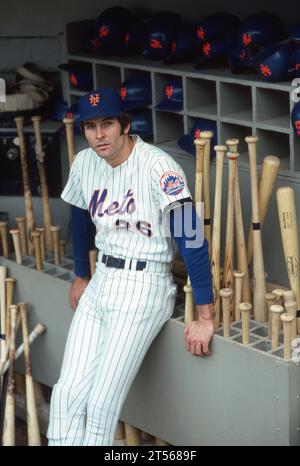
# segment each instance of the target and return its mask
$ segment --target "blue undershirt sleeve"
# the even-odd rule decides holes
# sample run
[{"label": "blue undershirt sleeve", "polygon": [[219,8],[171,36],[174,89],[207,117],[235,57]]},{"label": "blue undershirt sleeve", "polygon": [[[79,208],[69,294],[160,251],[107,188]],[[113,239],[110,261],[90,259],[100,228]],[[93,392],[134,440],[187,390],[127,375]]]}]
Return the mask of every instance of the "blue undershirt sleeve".
[{"label": "blue undershirt sleeve", "polygon": [[72,231],[72,244],[74,263],[74,272],[77,277],[90,277],[89,251],[95,247],[94,243],[95,233],[95,227],[87,210],[71,205]]},{"label": "blue undershirt sleeve", "polygon": [[[206,239],[200,242],[197,234],[195,233],[197,224],[196,219],[197,215],[195,207],[190,201],[188,205],[184,203],[180,206],[169,210],[166,216],[171,233],[177,244],[180,253],[186,266],[190,279],[193,290],[195,304],[208,304],[213,303],[213,294],[211,270],[208,249],[208,243]],[[190,247],[194,240],[196,247]]]}]

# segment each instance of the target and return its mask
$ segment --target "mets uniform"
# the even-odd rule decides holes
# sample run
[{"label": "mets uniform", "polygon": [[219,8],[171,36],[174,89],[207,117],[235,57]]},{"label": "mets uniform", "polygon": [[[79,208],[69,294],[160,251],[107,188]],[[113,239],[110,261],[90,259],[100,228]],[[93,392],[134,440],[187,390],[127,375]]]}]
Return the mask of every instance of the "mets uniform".
[{"label": "mets uniform", "polygon": [[67,341],[60,378],[53,389],[48,432],[49,445],[112,445],[117,424],[122,406],[131,385],[149,347],[173,312],[176,290],[170,271],[176,245],[165,227],[163,213],[171,203],[191,197],[184,174],[179,165],[166,153],[134,136],[135,144],[131,153],[126,161],[113,168],[90,148],[80,152],[73,163],[68,182],[62,194],[65,201],[80,208],[88,210],[96,227],[95,243],[99,251],[96,271],[81,297],[72,322]]}]

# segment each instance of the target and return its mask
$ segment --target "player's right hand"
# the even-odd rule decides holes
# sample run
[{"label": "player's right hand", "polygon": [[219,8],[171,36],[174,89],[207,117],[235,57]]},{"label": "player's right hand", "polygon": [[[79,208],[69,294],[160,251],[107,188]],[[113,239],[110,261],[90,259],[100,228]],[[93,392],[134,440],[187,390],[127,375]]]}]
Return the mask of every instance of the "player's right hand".
[{"label": "player's right hand", "polygon": [[69,295],[69,303],[72,309],[75,311],[78,305],[80,298],[83,293],[89,282],[89,278],[76,277],[71,286],[70,292]]}]

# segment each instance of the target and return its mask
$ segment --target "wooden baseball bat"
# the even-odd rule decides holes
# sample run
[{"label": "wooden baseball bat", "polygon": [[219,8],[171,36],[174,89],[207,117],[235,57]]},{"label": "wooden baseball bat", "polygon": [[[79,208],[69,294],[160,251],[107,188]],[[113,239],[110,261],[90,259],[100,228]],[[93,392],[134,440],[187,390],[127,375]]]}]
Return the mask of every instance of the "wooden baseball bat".
[{"label": "wooden baseball bat", "polygon": [[35,260],[36,270],[41,271],[43,268],[42,256],[41,247],[41,232],[36,230],[32,232],[32,236],[34,244],[34,248]]},{"label": "wooden baseball bat", "polygon": [[239,304],[239,313],[241,314],[242,318],[242,341],[244,345],[249,345],[250,341],[250,315],[252,310],[252,306],[251,303],[250,303],[243,302]]},{"label": "wooden baseball bat", "polygon": [[1,222],[0,223],[0,231],[2,247],[3,255],[5,258],[9,258],[9,252],[8,233],[8,223],[7,221],[3,221]]},{"label": "wooden baseball bat", "polygon": [[27,235],[26,230],[27,232],[26,222],[26,218],[24,217],[16,217],[16,219],[15,219],[18,226],[18,228],[20,232],[21,252],[24,255],[28,255]]},{"label": "wooden baseball bat", "polygon": [[69,163],[69,168],[71,169],[72,164],[74,160],[75,154],[74,133],[73,128],[75,119],[71,118],[65,118],[64,117],[63,122],[65,125],[67,140],[68,157]]},{"label": "wooden baseball bat", "polygon": [[26,303],[23,302],[19,304],[20,313],[21,317],[24,348],[24,358],[26,386],[26,394],[27,416],[27,421],[28,443],[29,446],[41,446],[41,441],[38,417],[37,412],[31,366],[30,355],[29,339],[28,330],[28,309]]},{"label": "wooden baseball bat", "polygon": [[[38,336],[42,335],[46,330],[46,328],[43,324],[39,323],[34,327],[34,328],[30,334],[29,337],[29,344],[32,344]],[[15,353],[15,360],[16,360],[23,354],[24,350],[24,343],[22,343],[18,348]],[[6,362],[2,370],[1,374],[3,375],[8,369],[8,363]]]},{"label": "wooden baseball bat", "polygon": [[235,293],[235,305],[234,310],[235,308],[234,319],[235,321],[240,320],[241,316],[240,311],[240,306],[242,295],[242,290],[243,280],[245,275],[243,271],[235,270],[234,273],[235,287],[234,285]]},{"label": "wooden baseball bat", "polygon": [[265,298],[267,303],[267,307],[269,324],[269,329],[268,334],[271,339],[272,333],[272,316],[271,311],[270,309],[272,305],[276,303],[277,298],[275,294],[271,292],[267,293],[266,292]]},{"label": "wooden baseball bat", "polygon": [[291,355],[292,335],[292,325],[294,318],[293,314],[284,313],[282,314],[281,315],[281,320],[283,324],[284,338],[284,360],[289,360],[291,359]]},{"label": "wooden baseball bat", "polygon": [[267,321],[267,310],[265,298],[266,291],[263,254],[261,235],[259,212],[258,194],[257,173],[256,145],[258,141],[258,138],[254,136],[249,136],[245,138],[248,147],[250,164],[251,190],[252,212],[253,246],[253,307],[254,317],[256,321],[263,322]]},{"label": "wooden baseball bat", "polygon": [[227,146],[217,145],[213,148],[216,152],[216,168],[215,189],[214,212],[213,222],[212,243],[211,265],[214,296],[215,329],[219,328],[220,322],[220,257],[221,226],[222,191],[224,159],[227,148]]},{"label": "wooden baseball bat", "polygon": [[46,228],[42,226],[40,227],[36,227],[35,231],[40,232],[41,253],[41,256],[42,262],[46,260],[47,256],[46,235],[45,236]]},{"label": "wooden baseball bat", "polygon": [[63,257],[65,256],[65,250],[66,244],[66,240],[62,239],[61,238],[59,245],[60,243],[60,256]]},{"label": "wooden baseball bat", "polygon": [[25,212],[27,224],[27,235],[29,254],[33,254],[33,243],[31,237],[31,233],[35,228],[35,217],[30,186],[28,167],[26,156],[26,150],[24,134],[24,117],[15,117],[14,120],[16,124],[20,147],[20,157],[22,173],[24,192],[25,208]]},{"label": "wooden baseball bat", "polygon": [[203,190],[204,212],[204,235],[208,242],[209,256],[211,255],[211,220],[210,197],[210,156],[211,140],[213,137],[213,133],[210,131],[201,131],[200,134],[200,140],[204,140],[206,143],[204,147],[203,173]]},{"label": "wooden baseball bat", "polygon": [[39,175],[40,179],[41,195],[43,215],[43,222],[46,229],[46,246],[48,251],[53,251],[53,243],[51,231],[50,229],[52,224],[49,196],[48,189],[46,174],[44,159],[42,143],[41,126],[40,127],[41,117],[39,116],[33,116],[31,119],[33,123],[34,130],[37,147],[37,155]]},{"label": "wooden baseball bat", "polygon": [[196,205],[202,201],[203,197],[203,171],[204,153],[205,147],[208,141],[199,139],[195,139],[194,143],[196,147],[196,163],[195,186],[195,199]]},{"label": "wooden baseball bat", "polygon": [[[242,272],[244,272],[244,276],[242,284],[242,300],[251,304],[252,300],[250,288],[250,282],[248,266],[245,238],[243,222],[242,206],[241,205],[240,187],[238,171],[238,166],[236,163],[235,195],[234,198],[234,213],[235,221],[236,243],[237,268]],[[237,152],[237,149],[239,142],[237,138],[225,140],[230,151]],[[237,312],[239,313],[239,309]]]},{"label": "wooden baseball bat", "polygon": [[231,302],[233,294],[233,292],[231,288],[222,288],[220,291],[220,295],[222,300],[223,318],[223,336],[229,339],[230,335],[231,312]]},{"label": "wooden baseball bat", "polygon": [[292,290],[286,290],[283,292],[283,296],[284,306],[287,303],[291,302],[295,300],[294,293]]},{"label": "wooden baseball bat", "polygon": [[5,417],[3,433],[3,446],[15,446],[15,386],[14,382],[15,372],[15,349],[16,327],[16,322],[18,307],[19,306],[13,305],[10,307],[11,319],[10,343],[9,360],[9,366],[8,383],[6,399],[5,408]]},{"label": "wooden baseball bat", "polygon": [[140,430],[132,426],[127,423],[125,423],[125,431],[126,445],[129,446],[139,446],[140,444]]},{"label": "wooden baseball bat", "polygon": [[55,265],[60,265],[61,261],[60,250],[60,226],[56,225],[57,226],[52,225],[51,227],[51,231],[53,236],[54,258],[54,261]]},{"label": "wooden baseball bat", "polygon": [[21,241],[20,243],[20,231],[17,229],[12,229],[11,228],[10,233],[12,236],[15,253],[16,259],[16,263],[18,264],[22,264]]},{"label": "wooden baseball bat", "polygon": [[0,358],[0,362],[5,362],[5,340],[6,334],[5,336],[6,328],[6,287],[5,282],[7,271],[6,267],[4,266],[0,266],[0,301],[1,321],[0,319],[1,327],[1,336],[0,334],[1,340],[0,353],[1,357]]},{"label": "wooden baseball bat", "polygon": [[[280,159],[275,156],[269,155],[264,158],[260,177],[259,186],[259,212],[261,228],[263,225],[270,202],[274,187],[276,179],[278,174],[280,163]],[[253,250],[252,228],[250,224],[248,236],[247,251],[248,266],[252,264]]]},{"label": "wooden baseball bat", "polygon": [[[9,322],[10,326],[9,331],[7,339],[6,337],[5,361],[4,363],[0,363],[0,376],[2,379],[4,372],[4,367],[6,367],[6,371],[8,370],[9,364],[8,357],[9,359],[10,342],[11,338],[10,337],[11,326],[10,307],[8,312],[9,314]],[[16,335],[21,321],[21,319],[19,313],[17,313],[16,331]]]},{"label": "wooden baseball bat", "polygon": [[293,347],[297,347],[297,341],[295,340],[297,335],[297,327],[296,323],[297,313],[297,305],[296,301],[292,301],[285,303],[285,309],[286,313],[291,314],[294,318],[292,324],[292,330],[291,337],[292,345]]},{"label": "wooden baseball bat", "polygon": [[5,278],[6,290],[6,348],[7,346],[7,339],[9,338],[10,334],[10,310],[9,312],[10,307],[13,303],[13,299],[14,289],[16,281],[14,278]]},{"label": "wooden baseball bat", "polygon": [[117,440],[121,440],[125,438],[125,434],[124,423],[125,422],[119,421],[115,432],[115,435],[114,439]]},{"label": "wooden baseball bat", "polygon": [[158,446],[169,446],[170,444],[162,439],[160,439],[156,437],[155,440],[155,445]]},{"label": "wooden baseball bat", "polygon": [[287,187],[280,187],[277,191],[277,199],[279,220],[282,242],[284,254],[290,286],[295,295],[295,299],[298,305],[297,318],[297,332],[300,333],[300,285],[299,262],[299,255],[298,236],[297,221],[295,199],[294,191],[291,187],[285,186]]},{"label": "wooden baseball bat", "polygon": [[194,320],[195,318],[195,313],[194,315],[195,308],[194,304],[193,291],[191,285],[189,275],[187,281],[187,282],[183,289],[184,289],[185,295],[185,308],[184,323],[188,323]]},{"label": "wooden baseball bat", "polygon": [[229,162],[228,167],[229,165],[228,195],[227,208],[226,234],[225,245],[224,267],[223,276],[223,288],[230,288],[234,289],[233,274],[234,267],[233,266],[233,256],[234,234],[234,203],[235,189],[236,167],[236,163],[239,153],[227,152],[227,157]]},{"label": "wooden baseball bat", "polygon": [[279,341],[280,323],[280,317],[283,312],[284,312],[284,308],[280,305],[274,304],[273,306],[272,304],[270,308],[271,314],[272,329],[271,334],[271,345],[272,349],[276,349],[279,345]]}]

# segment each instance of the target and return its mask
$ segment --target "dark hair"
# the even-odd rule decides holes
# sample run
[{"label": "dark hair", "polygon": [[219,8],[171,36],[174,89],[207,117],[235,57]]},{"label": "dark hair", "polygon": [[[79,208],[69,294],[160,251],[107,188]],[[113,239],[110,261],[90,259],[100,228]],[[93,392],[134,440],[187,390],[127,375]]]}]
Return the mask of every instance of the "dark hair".
[{"label": "dark hair", "polygon": [[[122,112],[121,114],[116,117],[121,127],[121,135],[124,134],[124,131],[126,127],[130,124],[131,125],[132,120],[131,116],[127,113],[126,112]],[[84,122],[81,122],[80,124],[81,130],[84,136]],[[130,133],[130,130],[129,131]]]}]

